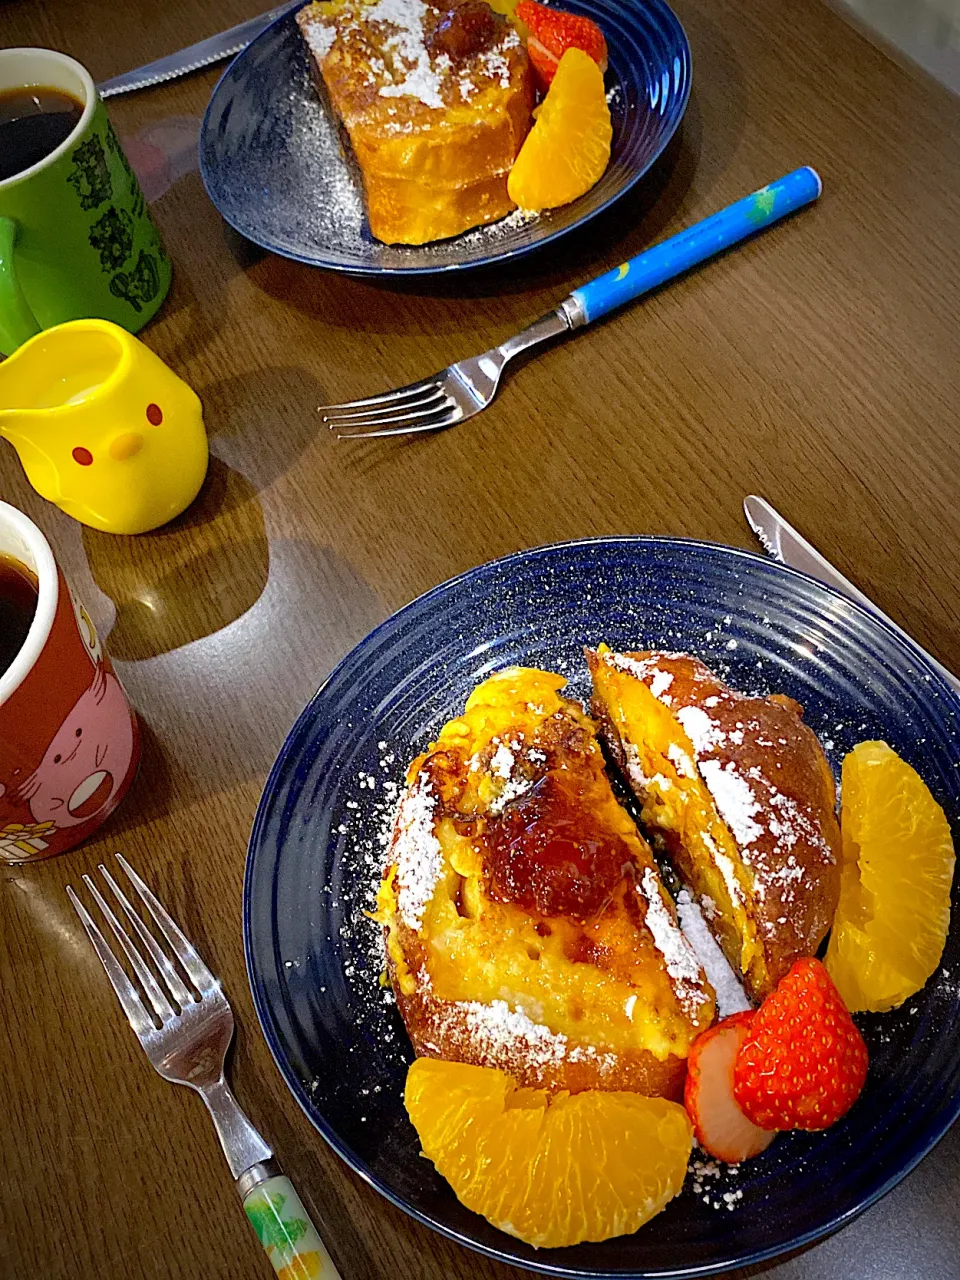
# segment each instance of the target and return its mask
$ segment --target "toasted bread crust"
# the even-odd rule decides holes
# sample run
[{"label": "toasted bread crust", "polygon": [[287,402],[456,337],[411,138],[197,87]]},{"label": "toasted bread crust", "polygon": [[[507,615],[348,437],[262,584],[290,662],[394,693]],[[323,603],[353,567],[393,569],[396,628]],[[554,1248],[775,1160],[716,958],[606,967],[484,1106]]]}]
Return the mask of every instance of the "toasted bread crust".
[{"label": "toasted bread crust", "polygon": [[504,217],[515,207],[507,193],[507,176],[531,123],[533,83],[525,49],[508,23],[491,13],[492,33],[482,48],[453,58],[433,42],[444,12],[415,0],[328,0],[307,5],[297,13],[297,21],[330,101],[347,134],[364,183],[370,227],[374,236],[387,243],[418,244],[455,235],[469,228]]},{"label": "toasted bread crust", "polygon": [[541,1038],[518,1035],[502,1041],[478,1034],[476,1022],[462,1006],[438,999],[427,991],[418,989],[409,996],[397,991],[397,1003],[417,1056],[431,1057],[500,1069],[514,1077],[522,1086],[574,1093],[590,1089],[634,1092],[681,1102],[686,1075],[686,1058],[671,1054],[661,1062],[649,1051],[630,1049],[609,1053],[584,1043],[546,1049]]},{"label": "toasted bread crust", "polygon": [[[701,896],[708,895],[716,908],[711,924],[732,966],[742,972],[748,995],[763,1000],[799,956],[814,954],[831,926],[839,894],[839,831],[834,777],[814,732],[801,720],[802,708],[786,697],[755,698],[733,691],[700,661],[687,655],[641,652],[617,654],[602,650],[586,652],[594,681],[593,712],[600,724],[602,737],[642,807],[645,821],[658,830],[680,876]],[[696,840],[690,824],[703,821],[696,808],[701,801],[726,828],[735,856],[726,845],[718,856],[734,862],[744,918],[709,890],[719,882],[709,866],[711,843]],[[647,722],[624,710],[624,682],[640,681],[650,693]],[[663,708],[674,718],[673,761],[664,761],[662,751],[650,752],[650,735],[662,734]],[[694,763],[698,793],[691,799],[694,782],[684,778],[684,756]],[[682,816],[671,796],[685,793],[687,797]],[[744,964],[746,931],[755,954]]]},{"label": "toasted bread crust", "polygon": [[[378,901],[386,938],[389,976],[416,1053],[506,1070],[528,1088],[627,1090],[678,1099],[682,1090],[687,1052],[697,1033],[711,1024],[715,1011],[713,993],[681,932],[648,847],[610,789],[593,725],[576,704],[557,696],[562,678],[517,669],[480,685],[462,718],[449,723],[429,752],[412,764]],[[583,798],[584,842],[595,851],[608,836],[617,854],[604,873],[588,874],[578,888],[596,895],[598,878],[608,875],[599,898],[562,897],[570,862],[539,864],[537,891],[553,904],[545,911],[497,876],[496,843],[504,824],[529,833],[543,795],[554,784]],[[524,843],[517,873],[523,878],[537,849]],[[579,824],[577,802],[563,814]],[[562,840],[574,838],[565,824]]]}]

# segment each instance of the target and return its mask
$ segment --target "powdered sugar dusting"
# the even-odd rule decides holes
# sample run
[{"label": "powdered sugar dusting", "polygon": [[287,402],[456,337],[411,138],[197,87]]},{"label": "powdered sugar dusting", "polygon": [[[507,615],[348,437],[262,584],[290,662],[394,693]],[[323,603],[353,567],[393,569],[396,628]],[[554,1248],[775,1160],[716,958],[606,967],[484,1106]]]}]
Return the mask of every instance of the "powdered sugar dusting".
[{"label": "powdered sugar dusting", "polygon": [[603,655],[604,659],[610,666],[629,674],[645,682],[650,666],[649,661],[640,660],[623,653],[611,652]]},{"label": "powdered sugar dusting", "polygon": [[311,52],[320,63],[330,51],[336,39],[337,33],[334,26],[319,22],[313,22],[304,25],[303,33]]},{"label": "powdered sugar dusting", "polygon": [[490,761],[490,769],[493,774],[505,780],[509,779],[515,764],[514,754],[506,744],[501,742],[497,746],[495,751]]},{"label": "powdered sugar dusting", "polygon": [[769,822],[769,829],[783,847],[791,849],[802,839],[808,843],[817,847],[827,862],[832,864],[835,860],[834,852],[824,836],[819,824],[812,820],[800,807],[793,798],[773,788],[769,799],[778,816]]},{"label": "powdered sugar dusting", "polygon": [[[712,1159],[702,1160],[697,1153],[702,1150],[695,1141],[688,1169],[692,1176],[691,1187],[693,1194],[706,1205],[716,1210],[726,1209],[731,1212],[742,1203],[744,1197],[742,1188],[732,1185],[725,1189],[720,1164]],[[728,1164],[723,1167],[728,1175],[733,1178],[738,1175],[740,1168],[739,1164]]]},{"label": "powdered sugar dusting", "polygon": [[663,900],[656,873],[649,866],[645,871],[638,888],[646,902],[645,922],[653,937],[654,943],[662,955],[676,995],[688,1012],[694,1013],[704,997],[701,968],[694,950],[670,914]]},{"label": "powdered sugar dusting", "polygon": [[[497,745],[489,764],[490,775],[500,778],[504,784],[497,795],[489,802],[489,813],[500,814],[506,806],[529,790],[534,784],[534,780],[516,769],[517,760],[515,753],[521,750],[522,744],[519,740],[507,744],[495,738],[491,741]],[[536,755],[544,763],[547,757],[540,751],[526,751],[526,759],[533,760]],[[480,768],[480,763],[475,756],[470,765],[471,769]]]},{"label": "powdered sugar dusting", "polygon": [[511,803],[532,788],[534,782],[520,775],[510,777],[500,793],[489,803],[489,812],[493,814],[499,814]]},{"label": "powdered sugar dusting", "polygon": [[495,1000],[488,1004],[470,1002],[464,1003],[467,1024],[477,1044],[494,1060],[509,1051],[513,1053],[520,1048],[533,1064],[541,1066],[556,1064],[565,1059],[567,1043],[565,1036],[550,1031],[546,1026],[533,1022],[523,1011],[513,1010],[503,1000]]},{"label": "powdered sugar dusting", "polygon": [[731,859],[722,853],[710,835],[705,831],[700,834],[704,844],[710,853],[723,879],[730,901],[735,904],[743,902],[743,892],[737,879],[735,869]]},{"label": "powdered sugar dusting", "polygon": [[763,827],[753,819],[761,809],[752,789],[747,781],[738,771],[732,761],[725,766],[716,760],[700,761],[700,772],[721,817],[730,829],[737,843],[741,848],[751,845],[765,833]]},{"label": "powdered sugar dusting", "polygon": [[718,727],[713,720],[701,707],[687,706],[677,710],[676,717],[693,744],[695,752],[698,757],[706,754],[726,741],[726,736]]},{"label": "powdered sugar dusting", "polygon": [[452,64],[447,55],[441,55],[432,62],[425,48],[420,51],[416,64],[409,68],[404,78],[392,84],[382,85],[378,90],[380,97],[414,97],[428,107],[442,110],[444,103],[440,92],[444,75],[449,71]]},{"label": "powdered sugar dusting", "polygon": [[421,0],[378,0],[364,12],[365,23],[375,22],[384,24],[393,29],[383,42],[384,49],[393,59],[393,82],[379,87],[378,94],[383,97],[414,97],[430,108],[442,109],[444,105],[440,91],[444,74],[450,69],[451,63],[448,55],[442,55],[432,61],[424,39],[424,18],[427,13],[427,5]]},{"label": "powdered sugar dusting", "polygon": [[673,682],[674,677],[672,673],[663,671],[659,669],[654,669],[649,686],[651,691],[655,697],[668,705],[673,700],[666,696],[666,692]]},{"label": "powdered sugar dusting", "polygon": [[693,779],[697,778],[697,770],[693,760],[685,751],[675,743],[668,743],[667,755],[679,775],[685,777]]},{"label": "powdered sugar dusting", "polygon": [[603,655],[603,660],[610,666],[631,675],[645,683],[656,698],[668,706],[672,705],[673,699],[666,694],[673,682],[673,674],[662,670],[657,664],[660,658],[674,658],[686,656],[678,653],[661,651],[652,653],[644,658],[635,658],[626,653],[608,652]]},{"label": "powdered sugar dusting", "polygon": [[644,679],[646,672],[646,665],[640,660],[619,652],[607,652],[602,655],[605,662],[610,666],[633,675],[639,679]]},{"label": "powdered sugar dusting", "polygon": [[515,231],[539,219],[540,213],[517,208],[500,220],[475,229],[458,237],[458,242],[467,246],[479,245],[489,241],[507,237]]},{"label": "powdered sugar dusting", "polygon": [[504,1070],[515,1068],[519,1059],[526,1067],[547,1068],[566,1062],[591,1062],[597,1065],[601,1074],[612,1072],[618,1065],[617,1056],[590,1045],[572,1044],[564,1034],[553,1032],[545,1025],[535,1022],[521,1010],[512,1009],[504,1000],[496,999],[487,1004],[475,1001],[444,1003],[442,1016],[449,1021],[464,1019],[474,1044],[482,1053],[486,1064]]},{"label": "powdered sugar dusting", "polygon": [[485,73],[494,78],[498,79],[501,88],[506,89],[510,88],[510,67],[508,62],[501,51],[497,49],[493,49],[480,54],[480,63]]},{"label": "powdered sugar dusting", "polygon": [[716,992],[718,1017],[723,1018],[751,1007],[741,984],[705,922],[701,909],[693,899],[688,890],[684,889],[677,896],[677,908],[683,933],[695,952],[708,980]]},{"label": "powdered sugar dusting", "polygon": [[440,843],[434,831],[436,799],[428,777],[422,772],[402,797],[396,820],[396,834],[392,851],[396,867],[398,912],[405,924],[414,931],[420,929],[424,912],[443,873],[444,863]]},{"label": "powdered sugar dusting", "polygon": [[630,779],[637,787],[645,791],[653,788],[662,793],[671,790],[674,784],[670,779],[658,772],[648,777],[644,772],[637,747],[632,743],[628,742],[623,744],[627,772]]}]

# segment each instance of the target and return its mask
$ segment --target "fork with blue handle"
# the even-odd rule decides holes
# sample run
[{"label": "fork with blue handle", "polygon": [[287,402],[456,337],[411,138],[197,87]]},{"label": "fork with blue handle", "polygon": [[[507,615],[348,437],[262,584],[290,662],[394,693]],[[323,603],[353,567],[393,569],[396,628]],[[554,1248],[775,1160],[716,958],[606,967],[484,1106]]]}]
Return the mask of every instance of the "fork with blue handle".
[{"label": "fork with blue handle", "polygon": [[[88,910],[71,886],[65,887],[130,1024],[156,1071],[166,1080],[189,1086],[199,1093],[211,1114],[246,1214],[276,1272],[286,1280],[340,1280],[340,1276],[293,1185],[274,1163],[271,1149],[243,1113],[224,1079],[225,1057],[234,1032],[233,1014],[219,983],[185,935],[145,883],[121,855],[117,855],[130,887],[125,893],[107,867],[100,864],[104,893],[89,875],[82,876],[88,892],[105,919],[137,981],[132,980]],[[132,895],[154,927],[151,931],[126,894]]]},{"label": "fork with blue handle", "polygon": [[823,187],[817,173],[810,166],[795,170],[573,291],[558,307],[504,343],[476,357],[463,360],[426,379],[382,395],[321,408],[322,419],[342,438],[362,438],[430,432],[456,425],[485,409],[494,398],[504,367],[514,356],[594,321],[777,222],[818,198]]}]

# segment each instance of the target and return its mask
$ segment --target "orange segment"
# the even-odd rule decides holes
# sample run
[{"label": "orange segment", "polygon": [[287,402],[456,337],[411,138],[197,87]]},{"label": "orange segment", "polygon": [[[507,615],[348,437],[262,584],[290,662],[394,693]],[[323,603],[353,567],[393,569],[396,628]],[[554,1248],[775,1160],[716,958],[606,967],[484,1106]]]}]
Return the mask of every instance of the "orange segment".
[{"label": "orange segment", "polygon": [[632,1233],[663,1208],[682,1186],[692,1145],[691,1124],[679,1104],[626,1092],[587,1091],[574,1095],[518,1089],[511,1077],[495,1069],[421,1058],[409,1068],[405,1092],[405,1104],[426,1155],[450,1184],[463,1204],[487,1218],[494,1226],[536,1247],[556,1247]]},{"label": "orange segment", "polygon": [[602,176],[610,159],[612,128],[601,71],[596,62],[580,49],[570,48],[563,55],[549,90],[536,115],[536,120],[519,153],[508,178],[508,195],[520,208],[536,211],[566,204],[588,191]]},{"label": "orange segment", "polygon": [[859,743],[843,762],[841,827],[843,855],[840,899],[824,963],[851,1011],[886,1011],[899,1005],[923,986],[939,964],[949,927],[951,886],[955,859],[948,819],[918,774],[884,742]]}]

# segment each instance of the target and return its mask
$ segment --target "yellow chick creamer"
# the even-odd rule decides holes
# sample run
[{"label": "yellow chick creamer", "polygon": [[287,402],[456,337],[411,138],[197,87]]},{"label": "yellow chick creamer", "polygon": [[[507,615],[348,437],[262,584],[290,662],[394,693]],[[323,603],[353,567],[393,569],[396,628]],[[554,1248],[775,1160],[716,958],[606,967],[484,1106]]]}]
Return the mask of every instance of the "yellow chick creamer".
[{"label": "yellow chick creamer", "polygon": [[78,521],[105,532],[124,534],[144,533],[171,520],[191,503],[201,487],[208,466],[208,448],[199,396],[145,345],[121,327],[103,320],[85,319],[62,324],[37,334],[0,365],[0,433],[16,447],[29,482],[39,493]]}]

